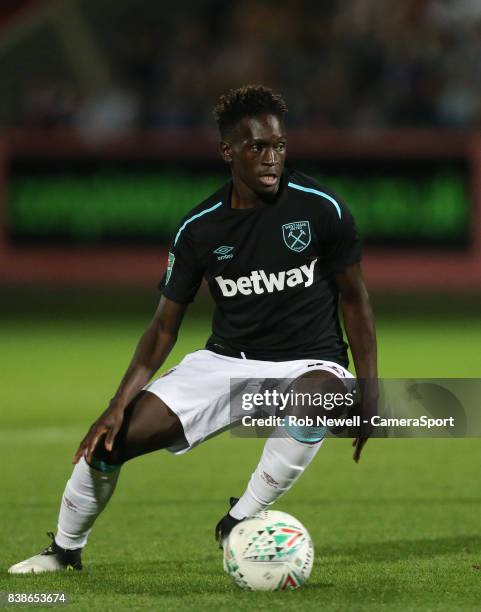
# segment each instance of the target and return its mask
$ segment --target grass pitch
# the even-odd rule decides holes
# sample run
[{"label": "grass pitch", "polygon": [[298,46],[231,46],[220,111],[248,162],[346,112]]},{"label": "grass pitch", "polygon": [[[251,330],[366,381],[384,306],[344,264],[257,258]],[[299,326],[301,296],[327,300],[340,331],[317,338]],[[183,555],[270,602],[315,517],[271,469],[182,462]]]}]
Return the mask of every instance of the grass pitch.
[{"label": "grass pitch", "polygon": [[[71,470],[70,457],[87,428],[105,406],[117,384],[146,321],[135,319],[8,319],[0,325],[3,349],[1,358],[2,400],[0,439],[2,543],[0,557],[0,592],[66,592],[69,600],[68,610],[297,610],[318,608],[324,611],[430,611],[479,610],[481,598],[481,554],[479,440],[370,440],[359,465],[353,463],[348,440],[328,440],[311,467],[276,507],[296,515],[308,528],[315,543],[316,559],[310,581],[298,591],[281,593],[250,593],[240,591],[222,571],[221,556],[214,544],[213,527],[226,508],[227,496],[241,493],[260,455],[262,441],[219,436],[180,458],[161,451],[125,465],[112,501],[95,526],[83,557],[85,569],[82,573],[11,577],[5,573],[9,565],[39,551],[47,542],[43,532],[55,529],[60,496]],[[383,318],[378,323],[381,375],[405,377],[480,377],[481,369],[478,352],[481,341],[481,324],[477,320],[447,319],[406,320]],[[175,363],[186,352],[203,345],[209,327],[207,322],[190,318],[167,365]]]}]

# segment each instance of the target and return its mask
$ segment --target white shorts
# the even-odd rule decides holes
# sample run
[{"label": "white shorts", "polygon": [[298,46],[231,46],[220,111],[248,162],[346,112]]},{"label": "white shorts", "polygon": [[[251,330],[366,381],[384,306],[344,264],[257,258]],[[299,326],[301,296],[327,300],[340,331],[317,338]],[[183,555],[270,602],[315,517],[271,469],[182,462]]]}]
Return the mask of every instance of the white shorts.
[{"label": "white shorts", "polygon": [[180,363],[143,388],[157,396],[180,418],[188,444],[188,447],[172,447],[167,449],[177,454],[186,452],[206,439],[233,426],[230,413],[230,401],[231,379],[263,379],[267,378],[294,379],[311,370],[322,370],[330,372],[352,384],[354,376],[342,366],[334,362],[312,359],[276,362],[235,358],[217,354],[209,350],[203,349],[186,355]]}]

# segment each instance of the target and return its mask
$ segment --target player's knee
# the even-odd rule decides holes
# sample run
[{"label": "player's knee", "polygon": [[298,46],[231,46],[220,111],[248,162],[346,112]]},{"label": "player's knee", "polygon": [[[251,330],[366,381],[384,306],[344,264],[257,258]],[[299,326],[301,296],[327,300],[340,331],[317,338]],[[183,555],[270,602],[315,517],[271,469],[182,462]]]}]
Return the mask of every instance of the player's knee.
[{"label": "player's knee", "polygon": [[93,468],[103,473],[110,473],[116,471],[122,467],[123,461],[117,453],[113,452],[108,452],[104,449],[96,449],[93,454],[88,464]]},{"label": "player's knee", "polygon": [[335,415],[343,411],[343,400],[346,390],[343,381],[333,373],[321,370],[308,371],[296,379],[291,386],[293,399],[292,404],[293,413],[312,417],[319,414],[328,413]]},{"label": "player's knee", "polygon": [[127,407],[124,414],[122,425],[115,438],[112,450],[107,450],[104,445],[104,437],[100,440],[94,452],[94,458],[100,465],[117,466],[136,457],[152,452],[174,446],[179,448],[187,445],[182,426],[178,416],[159,398],[150,392],[140,392]]},{"label": "player's knee", "polygon": [[125,411],[122,425],[115,439],[113,447],[109,452],[100,442],[94,456],[107,463],[120,464],[142,455],[159,450],[174,446],[182,447],[187,444],[183,432],[182,426],[176,414],[171,411],[162,400],[150,392],[141,392],[129,405]]},{"label": "player's knee", "polygon": [[[342,399],[345,389],[342,380],[330,372],[320,370],[308,371],[296,379],[291,386],[291,402],[286,411],[285,430],[290,436],[300,442],[311,444],[320,442],[324,437],[328,428],[323,423],[323,417],[330,417],[337,416],[342,411],[337,404],[342,405]],[[334,401],[337,397],[338,402]]]},{"label": "player's knee", "polygon": [[149,392],[143,392],[133,408],[126,417],[126,428],[120,436],[124,461],[136,456],[178,445],[185,441],[182,425],[177,415],[158,397],[154,394]]},{"label": "player's knee", "polygon": [[111,451],[108,451],[105,447],[103,437],[97,445],[96,449],[94,451],[92,459],[90,463],[91,466],[102,471],[112,471],[122,465],[126,461],[125,454],[115,443]]}]

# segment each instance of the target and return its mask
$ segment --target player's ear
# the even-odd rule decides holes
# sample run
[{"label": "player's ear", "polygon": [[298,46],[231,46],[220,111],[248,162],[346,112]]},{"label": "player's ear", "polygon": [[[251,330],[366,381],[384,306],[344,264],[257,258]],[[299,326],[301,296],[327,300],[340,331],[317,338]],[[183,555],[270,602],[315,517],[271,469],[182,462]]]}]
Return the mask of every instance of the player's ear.
[{"label": "player's ear", "polygon": [[232,161],[232,151],[231,144],[224,141],[220,141],[219,146],[219,150],[222,158],[224,162],[229,163],[233,162]]}]

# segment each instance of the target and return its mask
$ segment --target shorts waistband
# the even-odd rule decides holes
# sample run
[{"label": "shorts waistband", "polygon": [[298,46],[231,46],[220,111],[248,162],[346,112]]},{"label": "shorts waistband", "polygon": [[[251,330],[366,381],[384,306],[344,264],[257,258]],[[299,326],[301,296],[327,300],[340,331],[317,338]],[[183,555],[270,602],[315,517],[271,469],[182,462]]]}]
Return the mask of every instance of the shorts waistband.
[{"label": "shorts waistband", "polygon": [[215,353],[223,356],[241,359],[257,359],[254,357],[249,355],[243,351],[238,351],[228,348],[216,343],[206,346],[206,349]]},{"label": "shorts waistband", "polygon": [[260,356],[252,353],[233,349],[217,343],[212,343],[205,346],[205,350],[207,350],[226,357],[251,360],[256,361],[283,362],[288,361],[305,360],[312,361],[311,367],[329,364],[333,366],[339,366],[343,368],[347,367],[336,361],[321,358],[313,356],[293,357],[290,358],[286,357],[285,358]]}]

